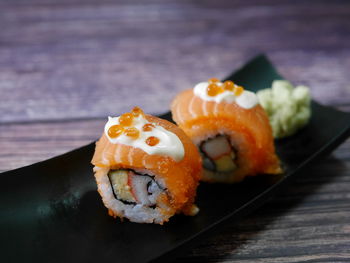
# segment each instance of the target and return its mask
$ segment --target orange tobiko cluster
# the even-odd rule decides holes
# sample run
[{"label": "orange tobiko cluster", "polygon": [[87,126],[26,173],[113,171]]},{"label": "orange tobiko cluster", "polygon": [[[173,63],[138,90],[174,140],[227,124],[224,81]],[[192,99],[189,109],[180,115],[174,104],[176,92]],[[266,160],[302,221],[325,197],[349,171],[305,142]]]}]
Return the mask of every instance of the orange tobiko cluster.
[{"label": "orange tobiko cluster", "polygon": [[218,85],[219,81],[217,78],[212,78],[208,80],[209,84],[207,88],[207,94],[212,97],[216,96],[219,94],[224,92],[225,91],[229,91],[233,92],[235,96],[239,96],[244,90],[243,87],[237,85],[233,82],[229,80],[225,81],[222,85]]},{"label": "orange tobiko cluster", "polygon": [[[118,124],[111,126],[108,130],[108,136],[113,139],[117,138],[118,137],[123,134],[133,139],[138,139],[140,136],[140,132],[137,128],[132,126],[134,121],[135,116],[136,117],[143,116],[144,118],[144,113],[142,109],[138,107],[134,107],[132,111],[127,113],[122,114],[119,118],[119,124]],[[146,144],[150,146],[154,146],[158,144],[160,140],[157,137],[151,136],[145,140]],[[142,130],[144,132],[148,132],[152,131],[155,126],[155,125],[151,123],[147,123],[143,125]]]}]

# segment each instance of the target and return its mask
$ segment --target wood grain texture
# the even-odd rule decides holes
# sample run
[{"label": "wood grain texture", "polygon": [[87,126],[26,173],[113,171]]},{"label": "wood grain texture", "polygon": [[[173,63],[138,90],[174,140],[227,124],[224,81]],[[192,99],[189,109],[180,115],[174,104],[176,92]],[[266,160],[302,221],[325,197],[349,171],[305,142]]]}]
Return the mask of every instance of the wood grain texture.
[{"label": "wood grain texture", "polygon": [[303,83],[311,86],[314,98],[326,104],[348,103],[350,94],[350,78],[348,72],[350,65],[350,1],[298,1],[290,0],[276,1],[268,0],[238,1],[140,1],[78,0],[68,1],[32,0],[28,1],[12,0],[0,2],[0,91],[0,122],[31,120],[102,117],[124,111],[135,105],[140,105],[148,112],[163,112],[167,110],[169,103],[176,93],[212,76],[222,78],[241,65],[249,58],[260,52],[266,52],[284,75],[296,84]]},{"label": "wood grain texture", "polygon": [[85,121],[44,122],[34,123],[0,125],[0,172],[24,166],[47,159],[85,145],[97,139],[101,134],[106,120],[88,120]]},{"label": "wood grain texture", "polygon": [[[148,112],[163,112],[168,110],[169,102],[177,92],[209,77],[224,77],[257,53],[265,52],[286,78],[297,84],[310,84],[313,98],[325,104],[336,106],[343,110],[350,111],[350,1],[252,0],[217,1],[153,0],[148,1],[76,0],[0,0],[0,171],[5,171],[47,159],[93,141],[100,136],[106,116],[129,110],[134,105],[140,105]],[[207,239],[175,262],[350,262],[350,140],[347,140],[333,155],[314,164],[292,185],[255,213],[238,223],[226,226],[224,231]]]}]

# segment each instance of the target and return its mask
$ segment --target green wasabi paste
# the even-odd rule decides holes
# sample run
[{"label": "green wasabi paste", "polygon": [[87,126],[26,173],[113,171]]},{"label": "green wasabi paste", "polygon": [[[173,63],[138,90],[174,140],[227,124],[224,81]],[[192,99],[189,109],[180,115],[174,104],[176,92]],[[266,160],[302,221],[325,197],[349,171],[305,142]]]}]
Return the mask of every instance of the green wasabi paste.
[{"label": "green wasabi paste", "polygon": [[289,136],[293,134],[298,130],[307,124],[311,116],[311,112],[310,103],[311,99],[310,95],[309,88],[305,86],[298,86],[294,88],[290,82],[283,80],[275,80],[272,84],[272,88],[264,89],[257,92],[257,95],[260,103],[267,113],[272,127],[274,138],[281,138]]}]

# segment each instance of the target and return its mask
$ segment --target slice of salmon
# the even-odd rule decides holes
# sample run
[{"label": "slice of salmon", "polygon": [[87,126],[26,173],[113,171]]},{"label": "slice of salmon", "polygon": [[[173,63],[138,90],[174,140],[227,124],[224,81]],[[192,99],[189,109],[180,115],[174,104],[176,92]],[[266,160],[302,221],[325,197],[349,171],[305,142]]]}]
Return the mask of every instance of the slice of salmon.
[{"label": "slice of salmon", "polygon": [[177,126],[167,121],[150,115],[146,115],[146,119],[150,122],[160,126],[177,135],[183,144],[185,152],[185,156],[181,161],[177,162],[172,157],[161,155],[150,155],[138,148],[122,144],[114,144],[109,141],[104,133],[96,145],[95,153],[91,163],[97,167],[113,169],[129,169],[146,170],[150,171],[158,178],[162,178],[164,181],[169,193],[171,193],[171,207],[178,211],[185,210],[193,204],[202,168],[201,162],[201,158],[195,146],[185,133]]},{"label": "slice of salmon", "polygon": [[272,132],[267,115],[260,105],[247,109],[241,107],[235,103],[208,101],[203,100],[194,94],[192,89],[181,92],[174,100],[171,106],[171,110],[174,121],[178,124],[193,141],[198,146],[202,141],[220,134],[225,134],[229,136],[233,145],[238,151],[238,169],[234,171],[235,177],[231,179],[231,182],[242,180],[246,175],[254,175],[266,173],[271,174],[282,173],[279,160],[275,153],[273,137]]}]

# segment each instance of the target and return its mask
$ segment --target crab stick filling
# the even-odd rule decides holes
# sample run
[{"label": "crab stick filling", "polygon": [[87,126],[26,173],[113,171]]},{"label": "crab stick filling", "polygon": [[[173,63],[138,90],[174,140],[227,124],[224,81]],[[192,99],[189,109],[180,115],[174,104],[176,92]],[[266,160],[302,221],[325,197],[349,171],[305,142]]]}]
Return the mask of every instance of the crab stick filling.
[{"label": "crab stick filling", "polygon": [[161,185],[157,183],[154,177],[146,174],[140,174],[132,170],[111,170],[108,174],[109,179],[111,186],[113,190],[114,197],[125,204],[140,204],[144,206],[152,207],[156,206],[157,200],[160,194],[166,191]]},{"label": "crab stick filling", "polygon": [[203,158],[203,167],[210,171],[221,173],[228,173],[236,170],[237,166],[237,157],[235,151],[230,142],[228,137],[225,135],[219,135],[213,138],[210,138],[200,144],[200,151]]}]

